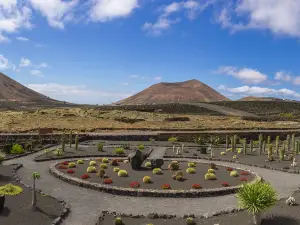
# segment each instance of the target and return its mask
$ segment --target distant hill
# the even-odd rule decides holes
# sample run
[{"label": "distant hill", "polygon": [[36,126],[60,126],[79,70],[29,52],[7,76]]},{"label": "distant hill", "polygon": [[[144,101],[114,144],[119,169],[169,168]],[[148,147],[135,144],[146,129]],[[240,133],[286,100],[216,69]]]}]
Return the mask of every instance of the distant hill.
[{"label": "distant hill", "polygon": [[293,100],[283,99],[272,97],[260,97],[252,96],[248,96],[237,100],[235,101],[291,101]]},{"label": "distant hill", "polygon": [[12,79],[4,74],[0,72],[0,106],[12,106],[33,105],[63,105],[66,103],[64,102],[55,100],[48,97],[28,88]]},{"label": "distant hill", "polygon": [[169,83],[163,82],[153,85],[146,89],[130,97],[120,101],[115,104],[119,105],[138,105],[153,104],[176,103],[192,103],[201,102],[224,101],[230,100],[224,96],[207,85],[197,80],[193,79],[193,80],[184,81],[184,82]]}]

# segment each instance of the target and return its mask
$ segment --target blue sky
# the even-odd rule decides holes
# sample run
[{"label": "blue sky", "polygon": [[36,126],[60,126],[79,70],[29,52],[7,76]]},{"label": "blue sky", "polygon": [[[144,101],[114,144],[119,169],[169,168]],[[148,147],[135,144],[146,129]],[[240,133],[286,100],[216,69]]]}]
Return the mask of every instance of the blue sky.
[{"label": "blue sky", "polygon": [[157,82],[174,82],[195,79],[202,81],[232,99],[250,95],[263,96],[273,96],[300,100],[300,69],[299,65],[300,53],[300,0],[185,0],[180,1],[172,0],[68,0],[5,0],[0,2],[0,71],[32,89],[57,99],[80,103],[104,104],[113,102],[136,93]]}]

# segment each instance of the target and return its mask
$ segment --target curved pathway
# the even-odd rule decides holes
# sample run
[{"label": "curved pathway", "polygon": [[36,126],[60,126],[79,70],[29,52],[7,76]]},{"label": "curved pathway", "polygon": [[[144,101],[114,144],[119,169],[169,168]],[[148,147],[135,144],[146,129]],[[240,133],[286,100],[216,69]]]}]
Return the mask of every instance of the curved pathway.
[{"label": "curved pathway", "polygon": [[[102,211],[108,211],[135,215],[140,214],[147,215],[150,213],[168,214],[182,216],[186,214],[193,214],[197,216],[204,215],[209,215],[215,212],[229,210],[236,208],[236,199],[234,195],[221,196],[217,197],[200,198],[158,198],[142,197],[116,196],[106,193],[99,192],[71,185],[56,178],[49,174],[48,169],[49,164],[51,164],[55,161],[41,162],[38,163],[33,161],[36,156],[43,153],[39,152],[22,158],[6,161],[5,164],[19,163],[23,163],[23,168],[17,171],[24,183],[31,185],[29,178],[34,171],[41,173],[41,180],[37,181],[37,187],[47,194],[65,200],[71,207],[71,211],[69,215],[63,223],[65,225],[94,225],[97,221],[99,216]],[[233,163],[221,162],[215,162],[220,165],[252,170],[258,173],[268,181],[277,190],[281,197],[286,197],[291,196],[294,191],[300,186],[300,176],[297,174],[292,174],[260,168],[252,167]],[[198,162],[213,162],[205,160],[194,160]]]}]

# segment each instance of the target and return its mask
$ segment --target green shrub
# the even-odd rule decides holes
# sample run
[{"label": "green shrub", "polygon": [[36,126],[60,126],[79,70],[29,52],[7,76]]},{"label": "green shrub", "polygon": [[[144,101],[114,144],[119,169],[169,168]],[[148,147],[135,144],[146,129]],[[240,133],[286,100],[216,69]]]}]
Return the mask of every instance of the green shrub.
[{"label": "green shrub", "polygon": [[75,168],[76,166],[77,165],[73,162],[71,162],[68,164],[68,168]]},{"label": "green shrub", "polygon": [[57,149],[53,151],[53,154],[57,156],[63,156],[64,154],[64,153],[61,149],[57,148]]},{"label": "green shrub", "polygon": [[262,182],[255,182],[253,183],[248,183],[243,185],[239,190],[237,194],[238,202],[240,208],[245,209],[250,213],[254,214],[266,211],[270,207],[274,206],[277,201],[277,194],[275,190],[270,186],[270,184]]},{"label": "green shrub", "polygon": [[102,161],[102,163],[109,163],[109,160],[107,158],[103,158]]},{"label": "green shrub", "polygon": [[17,195],[23,192],[23,191],[22,187],[17,186],[10,183],[3,186],[0,186],[0,195],[5,195],[12,196]]},{"label": "green shrub", "polygon": [[178,181],[182,181],[183,180],[183,176],[181,176],[179,175],[174,178]]},{"label": "green shrub", "polygon": [[232,148],[228,148],[227,150],[226,148],[226,152],[232,152]]},{"label": "green shrub", "polygon": [[143,183],[152,183],[151,177],[149,176],[144,176],[143,179]]},{"label": "green shrub", "polygon": [[119,172],[120,170],[120,169],[116,167],[112,170],[115,172]]},{"label": "green shrub", "polygon": [[196,167],[196,163],[192,162],[189,162],[188,165],[188,167]]},{"label": "green shrub", "polygon": [[100,168],[105,169],[107,169],[107,164],[103,163],[101,165],[100,163]]},{"label": "green shrub", "polygon": [[226,152],[221,152],[221,155],[226,155]]},{"label": "green shrub", "polygon": [[238,148],[237,151],[238,154],[241,154],[242,153],[242,149],[240,148]]},{"label": "green shrub", "polygon": [[150,143],[151,142],[154,142],[156,140],[153,138],[149,138]]},{"label": "green shrub", "polygon": [[174,171],[175,170],[179,170],[179,162],[177,161],[172,161],[168,166],[169,169]]},{"label": "green shrub", "polygon": [[4,161],[5,157],[6,157],[5,153],[1,152],[0,153],[0,164],[1,166],[1,162]]},{"label": "green shrub", "polygon": [[213,173],[208,173],[206,174],[205,175],[205,180],[216,180],[217,179],[215,174]]},{"label": "green shrub", "polygon": [[117,159],[113,159],[110,164],[113,166],[118,166],[119,164],[118,160]]},{"label": "green shrub", "polygon": [[125,154],[124,148],[116,148],[115,151],[116,154],[121,155]]},{"label": "green shrub", "polygon": [[162,174],[162,170],[159,168],[154,168],[153,170],[153,174],[156,175],[161,175]]},{"label": "green shrub", "polygon": [[167,141],[172,143],[173,142],[177,142],[178,140],[178,138],[176,137],[171,137],[168,139],[169,140]]},{"label": "green shrub", "polygon": [[24,150],[22,146],[18,144],[14,144],[12,147],[11,151],[10,149],[10,154],[23,154],[24,152]]},{"label": "green shrub", "polygon": [[237,155],[233,155],[233,159],[237,159]]},{"label": "green shrub", "polygon": [[104,144],[102,143],[98,143],[97,147],[98,149],[98,151],[103,151]]},{"label": "green shrub", "polygon": [[82,160],[77,160],[77,164],[84,164],[84,161]]},{"label": "green shrub", "polygon": [[215,170],[213,169],[208,169],[208,173],[215,173]]},{"label": "green shrub", "polygon": [[89,164],[91,166],[96,166],[97,165],[96,161],[90,161]]},{"label": "green shrub", "polygon": [[196,173],[196,170],[193,168],[187,168],[186,172],[190,174],[192,174]]},{"label": "green shrub", "polygon": [[114,220],[115,224],[116,225],[123,225],[123,221],[122,220],[120,217],[115,218],[115,222]]},{"label": "green shrub", "polygon": [[125,170],[119,170],[118,175],[120,177],[127,177],[128,176],[128,172]]},{"label": "green shrub", "polygon": [[87,173],[95,173],[96,171],[96,167],[94,166],[89,166],[87,169]]},{"label": "green shrub", "polygon": [[151,168],[150,167],[152,166],[151,162],[147,162],[145,163],[145,167]]},{"label": "green shrub", "polygon": [[138,148],[140,150],[144,150],[145,148],[145,146],[143,145],[138,145],[137,149]]},{"label": "green shrub", "polygon": [[239,176],[238,175],[237,171],[234,170],[230,172],[230,176],[235,177]]},{"label": "green shrub", "polygon": [[190,217],[186,219],[186,225],[195,225],[195,222],[193,218]]},{"label": "green shrub", "polygon": [[124,160],[124,163],[129,163],[129,160]]}]

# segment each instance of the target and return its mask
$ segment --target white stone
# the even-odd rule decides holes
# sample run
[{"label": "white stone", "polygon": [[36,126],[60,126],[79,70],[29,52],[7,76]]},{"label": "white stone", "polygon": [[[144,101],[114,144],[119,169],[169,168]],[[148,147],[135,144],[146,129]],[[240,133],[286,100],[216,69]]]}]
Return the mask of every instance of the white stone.
[{"label": "white stone", "polygon": [[290,197],[286,200],[286,204],[291,205],[289,206],[293,206],[296,205],[296,201],[294,197]]}]

